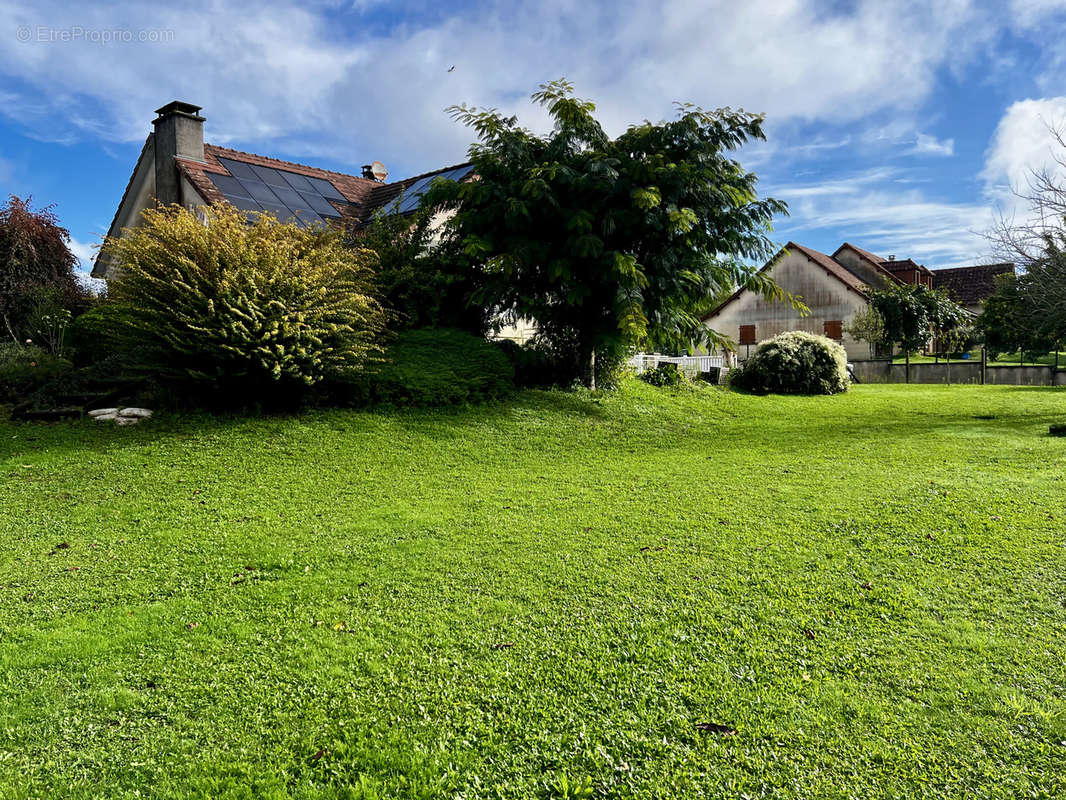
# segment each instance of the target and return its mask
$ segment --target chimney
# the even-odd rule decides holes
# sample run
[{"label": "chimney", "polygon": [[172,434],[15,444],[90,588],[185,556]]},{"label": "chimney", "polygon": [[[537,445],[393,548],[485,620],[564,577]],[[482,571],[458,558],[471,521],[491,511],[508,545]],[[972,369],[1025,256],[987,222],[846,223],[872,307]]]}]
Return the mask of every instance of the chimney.
[{"label": "chimney", "polygon": [[156,176],[156,200],[162,204],[182,203],[180,180],[174,161],[177,157],[204,162],[203,117],[198,115],[201,107],[179,101],[174,101],[156,110],[157,118],[153,121]]}]

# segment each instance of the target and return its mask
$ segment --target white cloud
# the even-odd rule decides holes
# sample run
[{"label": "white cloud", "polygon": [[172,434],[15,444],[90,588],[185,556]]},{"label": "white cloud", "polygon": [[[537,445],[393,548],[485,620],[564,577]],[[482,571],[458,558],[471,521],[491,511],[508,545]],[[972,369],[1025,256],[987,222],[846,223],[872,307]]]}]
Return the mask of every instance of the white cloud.
[{"label": "white cloud", "polygon": [[1009,9],[1009,16],[1012,21],[1013,26],[1019,29],[1031,29],[1046,22],[1053,17],[1066,15],[1066,5],[1060,0],[1010,0]]},{"label": "white cloud", "polygon": [[[938,70],[962,57],[989,35],[970,0],[917,4],[902,0],[860,0],[847,12],[830,12],[810,0],[626,3],[547,1],[523,8],[495,0],[441,17],[429,25],[361,26],[359,13],[283,0],[203,0],[188,7],[166,7],[137,0],[121,8],[84,5],[73,13],[68,3],[52,0],[32,4],[0,0],[0,14],[16,27],[95,30],[174,31],[172,40],[152,43],[18,42],[14,36],[0,38],[0,72],[10,77],[5,108],[18,110],[16,119],[53,138],[79,134],[122,140],[140,140],[149,128],[151,110],[176,97],[203,105],[213,142],[274,142],[275,149],[326,154],[355,166],[373,158],[424,168],[462,157],[470,134],[443,115],[444,106],[463,101],[520,113],[527,125],[543,125],[545,117],[530,108],[527,97],[539,82],[566,74],[584,95],[599,101],[602,117],[615,133],[634,120],[671,115],[673,100],[689,100],[711,107],[728,104],[766,112],[773,118],[856,120],[881,109],[912,110],[928,97]],[[899,42],[907,42],[907,56],[901,59]]]},{"label": "white cloud", "polygon": [[985,168],[982,173],[987,197],[1009,213],[1015,211],[1016,201],[1012,189],[1025,189],[1031,171],[1047,169],[1066,180],[1066,169],[1055,159],[1066,157],[1052,135],[1050,128],[1066,128],[1066,96],[1021,100],[1012,104],[1000,120],[986,156]]},{"label": "white cloud", "polygon": [[913,146],[908,152],[915,155],[950,156],[954,155],[954,148],[955,142],[953,138],[949,138],[944,140],[939,140],[935,136],[919,133]]},{"label": "white cloud", "polygon": [[945,202],[929,198],[921,190],[913,188],[901,189],[899,180],[891,170],[870,170],[837,180],[777,188],[771,193],[790,204],[791,219],[778,225],[778,237],[789,237],[792,231],[836,236],[881,255],[895,254],[901,258],[909,257],[935,268],[977,263],[987,254],[988,245],[976,231],[985,230],[991,222],[990,210],[983,204]]}]

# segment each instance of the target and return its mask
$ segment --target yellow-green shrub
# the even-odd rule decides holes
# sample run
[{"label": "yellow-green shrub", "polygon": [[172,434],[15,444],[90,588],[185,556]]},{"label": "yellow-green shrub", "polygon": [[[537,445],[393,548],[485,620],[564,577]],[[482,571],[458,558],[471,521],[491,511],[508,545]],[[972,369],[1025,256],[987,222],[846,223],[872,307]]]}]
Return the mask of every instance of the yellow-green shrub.
[{"label": "yellow-green shrub", "polygon": [[109,285],[109,295],[132,312],[121,324],[128,328],[129,340],[137,343],[140,358],[158,375],[239,391],[276,384],[312,386],[327,377],[358,371],[378,349],[377,338],[384,325],[384,313],[372,290],[374,253],[346,247],[339,232],[330,228],[299,228],[263,214],[249,221],[243,213],[229,206],[211,207],[205,222],[183,208],[175,207],[145,211],[142,224],[105,245],[118,275]]}]

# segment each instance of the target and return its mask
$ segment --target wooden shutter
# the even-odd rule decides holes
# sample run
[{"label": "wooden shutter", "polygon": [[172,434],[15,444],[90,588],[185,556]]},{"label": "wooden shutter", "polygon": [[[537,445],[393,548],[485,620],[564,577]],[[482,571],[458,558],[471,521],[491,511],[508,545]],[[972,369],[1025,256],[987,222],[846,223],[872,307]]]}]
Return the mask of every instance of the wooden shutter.
[{"label": "wooden shutter", "polygon": [[824,321],[824,335],[828,338],[838,341],[842,340],[843,336],[842,325],[842,321],[836,320]]},{"label": "wooden shutter", "polygon": [[756,329],[755,325],[742,325],[738,327],[740,332],[739,339],[739,344],[746,345],[751,345],[756,343]]}]

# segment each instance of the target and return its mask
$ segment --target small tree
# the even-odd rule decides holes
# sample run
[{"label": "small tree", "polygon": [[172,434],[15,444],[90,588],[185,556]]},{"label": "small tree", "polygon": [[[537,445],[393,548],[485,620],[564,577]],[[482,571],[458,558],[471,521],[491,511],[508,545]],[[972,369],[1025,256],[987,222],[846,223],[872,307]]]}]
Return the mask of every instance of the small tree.
[{"label": "small tree", "polygon": [[469,149],[478,179],[460,184],[441,181],[424,195],[425,207],[455,209],[451,225],[473,267],[482,270],[486,280],[479,298],[488,306],[536,321],[540,335],[557,350],[574,351],[575,374],[595,383],[597,357],[609,367],[630,347],[650,336],[682,346],[701,341],[726,345],[725,338],[705,328],[695,311],[706,298],[740,285],[778,299],[786,295],[768,276],[744,265],[744,260],[764,261],[774,249],[768,235],[774,215],[787,212],[783,202],[756,197],[756,175],[744,170],[729,154],[751,139],[763,139],[762,116],[726,109],[710,111],[681,104],[676,121],[637,124],[612,140],[593,116],[594,104],[574,97],[571,85],[562,80],[542,85],[532,100],[546,108],[555,128],[547,137],[537,136],[496,111],[454,106],[450,113],[476,132],[481,141]]},{"label": "small tree", "polygon": [[12,195],[5,206],[0,207],[0,314],[5,334],[17,343],[36,336],[37,332],[27,327],[31,318],[42,305],[54,305],[57,310],[78,311],[86,307],[88,294],[75,275],[77,260],[69,248],[69,232],[61,226],[51,207],[33,210],[28,199],[24,200]]},{"label": "small tree", "polygon": [[854,339],[867,342],[874,348],[880,345],[886,344],[884,321],[877,309],[872,306],[868,306],[862,310],[856,313],[850,322],[844,326],[845,331]]},{"label": "small tree", "polygon": [[907,377],[909,382],[910,354],[925,348],[933,338],[954,337],[959,328],[965,327],[969,319],[967,312],[941,292],[921,285],[901,285],[886,289],[870,290],[871,305],[881,318],[883,325],[883,339],[885,343],[898,344],[905,353]]},{"label": "small tree", "polygon": [[306,229],[281,223],[269,215],[258,215],[250,225],[244,214],[229,205],[213,206],[206,225],[180,206],[145,211],[143,223],[105,244],[119,275],[110,285],[110,296],[129,311],[116,317],[147,368],[165,377],[233,391],[246,398],[266,388],[310,386],[331,375],[360,369],[375,351],[384,316],[371,288],[373,253],[348,249],[339,230],[317,227]]}]

